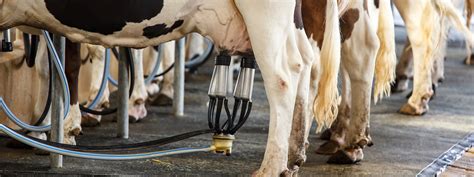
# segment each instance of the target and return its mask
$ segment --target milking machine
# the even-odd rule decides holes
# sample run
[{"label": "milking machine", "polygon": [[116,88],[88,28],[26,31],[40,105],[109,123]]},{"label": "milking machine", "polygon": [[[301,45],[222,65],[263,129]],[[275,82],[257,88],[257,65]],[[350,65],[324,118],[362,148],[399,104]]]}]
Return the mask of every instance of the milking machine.
[{"label": "milking machine", "polygon": [[[240,129],[249,117],[252,107],[252,94],[255,71],[255,59],[251,56],[246,56],[242,58],[241,69],[233,95],[235,101],[233,109],[230,110],[227,97],[227,91],[229,66],[231,60],[229,55],[222,54],[215,59],[216,63],[209,90],[210,103],[208,113],[209,125],[209,129],[190,132],[162,139],[147,142],[132,144],[109,146],[90,146],[70,145],[46,141],[30,137],[24,133],[13,130],[0,123],[0,130],[10,137],[25,144],[41,150],[62,155],[80,158],[104,160],[128,160],[145,159],[180,154],[202,152],[209,152],[222,153],[226,155],[230,155],[232,151],[232,147],[236,132]],[[211,133],[213,134],[212,144],[208,147],[196,148],[181,148],[156,151],[155,149],[167,144],[184,140],[193,137]],[[47,32],[44,32],[48,47],[51,54],[54,66],[58,72],[61,83],[65,103],[69,103],[69,91],[65,74],[59,57]],[[37,132],[47,131],[51,129],[50,125],[46,126],[31,126],[19,120],[6,105],[2,98],[0,98],[0,104],[11,120],[24,129]],[[221,121],[221,116],[223,108],[227,117],[226,121]],[[65,116],[69,111],[69,104],[65,104],[64,110]],[[90,104],[91,108],[97,104]]]},{"label": "milking machine", "polygon": [[[233,140],[235,139],[234,135],[244,124],[247,120],[251,112],[252,106],[252,95],[255,72],[255,60],[253,56],[246,56],[242,57],[241,68],[233,95],[234,97],[234,107],[232,111],[229,108],[227,96],[228,77],[229,69],[231,62],[231,56],[223,54],[218,56],[215,61],[215,65],[208,94],[210,98],[208,112],[208,127],[215,131],[214,140],[214,144],[226,144],[224,149],[217,149],[216,152],[221,152],[226,154],[230,154]],[[227,121],[221,124],[221,112],[224,107],[227,117]],[[239,108],[240,106],[240,113],[238,116]]]}]

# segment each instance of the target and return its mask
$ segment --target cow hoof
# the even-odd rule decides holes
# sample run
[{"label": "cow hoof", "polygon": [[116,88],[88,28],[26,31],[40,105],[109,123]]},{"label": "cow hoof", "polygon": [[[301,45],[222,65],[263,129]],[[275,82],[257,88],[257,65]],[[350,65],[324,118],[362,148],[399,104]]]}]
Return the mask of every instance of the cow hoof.
[{"label": "cow hoof", "polygon": [[162,94],[158,95],[151,103],[152,106],[171,106],[173,103],[173,99],[170,97],[166,95]]},{"label": "cow hoof", "polygon": [[406,103],[406,104],[402,106],[399,112],[402,114],[414,116],[421,116],[427,113],[428,109],[426,108],[420,107],[422,108],[417,108],[408,103]]},{"label": "cow hoof", "polygon": [[277,168],[274,166],[270,166],[272,167],[259,167],[261,168],[253,173],[252,172],[252,177],[259,177],[276,176],[290,176],[292,175],[292,171],[287,168],[279,169],[281,168]]},{"label": "cow hoof", "polygon": [[444,77],[440,77],[439,79],[438,77],[438,83],[443,83],[445,79]]},{"label": "cow hoof", "polygon": [[337,152],[337,153],[330,157],[327,163],[332,164],[355,164],[359,162],[363,159],[363,154],[362,149],[351,149],[347,150],[341,150]]},{"label": "cow hoof", "polygon": [[98,119],[91,115],[83,115],[81,121],[81,126],[88,127],[96,127],[100,125],[100,119]]},{"label": "cow hoof", "polygon": [[319,147],[316,151],[317,154],[326,155],[332,155],[338,152],[340,148],[339,144],[333,141],[328,141]]},{"label": "cow hoof", "polygon": [[34,150],[34,154],[38,156],[46,156],[50,155],[50,152],[35,148]]},{"label": "cow hoof", "polygon": [[19,141],[15,140],[10,140],[6,143],[6,147],[14,149],[32,149],[32,147],[25,144]]},{"label": "cow hoof", "polygon": [[474,64],[474,54],[471,54],[470,58],[470,60],[467,56],[464,62],[464,64],[469,65],[470,65]]},{"label": "cow hoof", "polygon": [[331,131],[332,130],[328,129],[324,131],[323,131],[320,136],[320,139],[323,140],[329,141],[332,135]]},{"label": "cow hoof", "polygon": [[287,170],[286,170],[280,174],[280,177],[297,177],[298,175],[297,176],[299,169],[299,167],[295,168],[297,169]]},{"label": "cow hoof", "polygon": [[129,116],[129,123],[138,123],[141,119],[138,118],[134,116]]}]

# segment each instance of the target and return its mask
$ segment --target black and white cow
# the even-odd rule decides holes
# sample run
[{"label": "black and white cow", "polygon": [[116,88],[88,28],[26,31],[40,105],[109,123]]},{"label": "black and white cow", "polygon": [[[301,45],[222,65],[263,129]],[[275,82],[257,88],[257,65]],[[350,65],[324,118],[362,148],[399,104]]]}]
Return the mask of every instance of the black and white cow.
[{"label": "black and white cow", "polygon": [[[260,168],[257,172],[256,176],[276,176],[297,169],[304,158],[293,158],[301,153],[289,151],[289,140],[304,139],[290,133],[292,128],[303,131],[304,127],[301,121],[292,121],[294,116],[308,119],[310,115],[306,113],[309,102],[309,87],[311,68],[314,57],[314,53],[303,29],[301,14],[301,0],[165,0],[104,0],[98,1],[76,0],[0,0],[0,25],[1,29],[22,25],[30,26],[51,31],[65,36],[73,42],[79,42],[103,45],[107,47],[122,46],[136,48],[142,48],[177,39],[191,32],[197,32],[211,39],[221,54],[237,55],[254,55],[264,78],[266,91],[270,105],[270,124],[269,135],[264,159]],[[330,18],[337,10],[336,0],[330,0],[327,9]],[[338,25],[327,25],[326,32],[331,31],[334,35],[339,34]],[[341,55],[338,52],[321,52],[326,54]],[[340,42],[333,42],[336,48],[340,47]],[[71,65],[76,65],[77,61],[69,61]],[[78,48],[74,44],[68,48]],[[330,20],[326,23],[334,24]]]}]

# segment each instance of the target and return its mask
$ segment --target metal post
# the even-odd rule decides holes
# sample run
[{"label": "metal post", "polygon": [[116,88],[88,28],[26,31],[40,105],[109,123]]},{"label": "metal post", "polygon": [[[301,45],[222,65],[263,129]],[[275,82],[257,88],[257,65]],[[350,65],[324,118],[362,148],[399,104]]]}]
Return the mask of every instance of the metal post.
[{"label": "metal post", "polygon": [[[53,82],[52,93],[54,94],[51,107],[51,141],[59,143],[63,143],[64,133],[64,118],[63,120],[64,114],[63,105],[68,103],[64,103],[63,94],[58,94],[63,90],[61,82],[59,78],[59,72],[63,72],[65,71],[60,71],[53,69]],[[54,35],[53,39],[56,50],[64,67],[65,59],[65,38],[57,35]],[[56,154],[50,154],[50,162],[51,168],[63,168],[63,156]]]},{"label": "metal post", "polygon": [[185,38],[181,38],[183,39],[179,39],[176,43],[175,52],[176,57],[174,73],[174,92],[173,109],[174,115],[179,117],[184,115],[184,89],[185,75],[184,77],[185,71]]},{"label": "metal post", "polygon": [[128,53],[126,48],[122,47],[120,47],[119,51],[120,55],[119,60],[119,67],[118,90],[118,98],[119,98],[117,115],[118,133],[117,135],[119,138],[128,139],[129,135],[129,123],[128,112],[129,92],[128,94],[129,88],[129,83],[127,65],[127,61],[126,57],[129,57]]}]

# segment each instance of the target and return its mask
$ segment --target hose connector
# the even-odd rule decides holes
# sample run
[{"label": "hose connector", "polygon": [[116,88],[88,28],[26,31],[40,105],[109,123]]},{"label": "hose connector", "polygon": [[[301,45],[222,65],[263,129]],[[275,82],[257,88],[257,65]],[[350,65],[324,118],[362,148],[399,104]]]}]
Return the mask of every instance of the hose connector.
[{"label": "hose connector", "polygon": [[235,139],[234,135],[227,135],[221,134],[217,134],[213,136],[213,143],[212,148],[214,149],[214,153],[219,153],[229,156],[231,155],[232,151],[233,142]]}]

